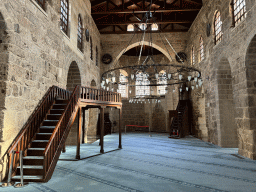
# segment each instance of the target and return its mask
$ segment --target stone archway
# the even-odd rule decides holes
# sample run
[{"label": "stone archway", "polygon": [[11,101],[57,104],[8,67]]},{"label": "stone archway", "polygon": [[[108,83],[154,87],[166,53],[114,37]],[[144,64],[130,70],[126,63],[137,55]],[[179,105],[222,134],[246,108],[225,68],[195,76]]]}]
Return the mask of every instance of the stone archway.
[{"label": "stone archway", "polygon": [[[73,91],[76,85],[81,85],[81,77],[79,68],[76,62],[74,60],[70,65],[67,78],[67,84],[66,86],[69,91]],[[78,118],[77,116],[71,128],[70,132],[66,141],[66,145],[76,145],[77,143],[77,128]]]},{"label": "stone archway", "polygon": [[219,105],[218,126],[218,144],[222,147],[235,148],[238,146],[237,125],[235,121],[235,107],[233,97],[233,90],[232,79],[231,70],[229,62],[227,58],[222,58],[219,63],[217,70],[217,77],[218,93]]}]

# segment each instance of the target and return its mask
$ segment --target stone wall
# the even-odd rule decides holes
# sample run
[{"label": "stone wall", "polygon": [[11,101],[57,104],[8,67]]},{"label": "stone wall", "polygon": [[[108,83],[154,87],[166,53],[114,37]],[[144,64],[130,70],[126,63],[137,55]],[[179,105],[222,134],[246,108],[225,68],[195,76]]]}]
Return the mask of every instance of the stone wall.
[{"label": "stone wall", "polygon": [[[4,156],[5,152],[28,118],[37,105],[37,104],[50,86],[56,85],[66,89],[69,68],[72,62],[75,62],[78,66],[81,78],[81,85],[89,86],[93,78],[98,84],[100,77],[99,71],[100,67],[95,65],[95,50],[97,45],[100,56],[101,52],[100,41],[100,36],[96,26],[90,14],[90,4],[89,0],[70,0],[71,9],[69,23],[69,31],[68,35],[64,34],[60,28],[60,1],[46,1],[46,10],[41,9],[34,0],[2,0],[0,4],[0,51],[1,77],[0,81],[1,88],[0,127],[0,156],[6,165],[7,160]],[[77,36],[78,16],[79,12],[82,16],[83,24],[83,29],[89,29],[93,44],[94,60],[90,59],[89,41],[84,40],[84,48],[82,53],[77,47]],[[6,167],[0,170],[0,181],[5,174]]]},{"label": "stone wall", "polygon": [[[209,141],[218,145],[226,147],[237,147],[237,140],[239,140],[239,153],[249,158],[256,159],[255,145],[256,139],[254,136],[255,129],[253,125],[255,111],[254,96],[255,93],[253,81],[254,71],[249,67],[251,63],[255,62],[255,58],[246,59],[251,54],[251,50],[255,50],[255,45],[252,40],[256,33],[256,28],[254,27],[256,23],[256,8],[255,1],[246,0],[246,8],[247,14],[245,19],[234,27],[232,25],[232,13],[230,5],[231,1],[207,0],[204,4],[196,19],[193,23],[188,33],[188,42],[186,51],[191,59],[191,49],[194,45],[196,52],[196,62],[195,67],[199,68],[202,72],[203,80],[203,85],[205,92],[205,109],[207,125],[209,137]],[[214,15],[218,9],[220,11],[222,23],[223,38],[221,42],[216,45],[214,41]],[[204,46],[205,59],[199,62],[199,40],[202,35]],[[209,38],[207,35],[206,27],[208,23],[212,25]],[[249,44],[252,49],[248,48]]]}]

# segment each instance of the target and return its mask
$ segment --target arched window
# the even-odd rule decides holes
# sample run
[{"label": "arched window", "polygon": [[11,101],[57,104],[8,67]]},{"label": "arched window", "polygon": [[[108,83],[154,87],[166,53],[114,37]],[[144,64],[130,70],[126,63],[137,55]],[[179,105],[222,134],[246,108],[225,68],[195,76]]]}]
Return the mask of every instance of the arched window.
[{"label": "arched window", "polygon": [[92,38],[90,36],[90,59],[93,60],[93,47]]},{"label": "arched window", "polygon": [[220,13],[218,10],[215,16],[214,23],[215,40],[215,44],[219,43],[222,39],[222,34],[223,36],[222,29],[222,23]]},{"label": "arched window", "polygon": [[65,34],[68,34],[68,23],[69,17],[68,19],[69,13],[69,4],[68,0],[61,0],[61,19],[60,17],[61,25],[60,24],[61,28]]},{"label": "arched window", "polygon": [[234,21],[234,24],[236,24],[243,20],[246,16],[246,7],[245,0],[233,0],[233,7],[234,13],[233,12],[234,19],[233,17]]},{"label": "arched window", "polygon": [[36,0],[36,1],[40,7],[44,10],[45,10],[45,1],[47,0]]},{"label": "arched window", "polygon": [[136,96],[141,96],[150,95],[150,86],[146,86],[150,84],[150,81],[148,79],[148,74],[142,72],[138,72],[140,73],[136,74],[136,84],[135,82],[136,88]]},{"label": "arched window", "polygon": [[147,26],[147,24],[143,23],[142,23],[138,25],[139,27],[142,31],[146,30]]},{"label": "arched window", "polygon": [[127,26],[127,31],[134,31],[134,25],[130,24]]},{"label": "arched window", "polygon": [[118,88],[117,92],[121,94],[121,97],[126,98],[128,97],[128,84],[127,86],[128,79],[128,75],[126,71],[122,70],[120,70],[120,74],[119,79],[120,84],[118,84]]},{"label": "arched window", "polygon": [[165,95],[166,93],[166,89],[167,85],[166,85],[167,83],[166,72],[163,70],[159,72],[158,81],[157,79],[158,84],[163,84],[163,86],[157,86],[157,91],[159,95]]},{"label": "arched window", "polygon": [[158,24],[155,23],[151,25],[151,30],[153,31],[157,31],[158,29]]},{"label": "arched window", "polygon": [[83,43],[83,34],[82,21],[80,13],[78,16],[78,31],[77,44],[78,48],[82,51]]},{"label": "arched window", "polygon": [[195,64],[195,60],[194,47],[192,47],[191,52],[191,64],[194,65]]},{"label": "arched window", "polygon": [[96,45],[96,66],[98,66],[98,49]]},{"label": "arched window", "polygon": [[201,62],[204,58],[204,50],[203,39],[201,35],[200,40],[200,46],[199,50],[200,56],[200,60]]}]

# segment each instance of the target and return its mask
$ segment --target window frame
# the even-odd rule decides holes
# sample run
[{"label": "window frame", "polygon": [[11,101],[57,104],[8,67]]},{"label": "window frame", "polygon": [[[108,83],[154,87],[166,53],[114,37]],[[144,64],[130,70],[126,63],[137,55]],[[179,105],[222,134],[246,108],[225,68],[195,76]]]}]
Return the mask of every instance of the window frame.
[{"label": "window frame", "polygon": [[[60,20],[61,22],[60,27],[61,25],[61,30],[67,35],[68,35],[69,25],[69,0],[61,0],[61,15]],[[66,16],[62,13],[65,12],[66,14]],[[66,21],[66,23],[64,22]],[[64,20],[65,18],[65,21]]]},{"label": "window frame", "polygon": [[222,40],[223,35],[222,28],[222,23],[220,11],[218,11],[215,13],[214,22],[214,35],[215,45],[221,42]]},{"label": "window frame", "polygon": [[92,38],[90,36],[90,59],[93,60],[93,47]]},{"label": "window frame", "polygon": [[[233,20],[233,26],[235,26],[245,19],[246,17],[246,1],[244,0],[238,1],[240,0],[232,0],[231,7],[232,5],[232,10],[233,16],[232,14],[233,18],[232,18]],[[243,3],[244,5],[243,4],[242,9],[240,5]],[[240,2],[238,6],[237,5],[238,3],[236,2]],[[242,11],[242,15],[241,13]],[[236,17],[237,16],[239,17]]]},{"label": "window frame", "polygon": [[[140,72],[136,74],[135,89],[135,95],[140,97],[144,97],[145,96],[150,95],[150,86],[146,86],[149,85],[150,85],[150,81],[149,81],[147,76],[149,75],[146,73]],[[137,94],[143,91],[145,93],[141,94]],[[142,79],[143,80],[138,80],[138,79]],[[140,75],[141,74],[143,75]],[[139,83],[140,82],[142,83]]]},{"label": "window frame", "polygon": [[[124,84],[118,84],[118,88],[117,92],[120,93],[122,98],[128,98],[128,86],[127,84],[123,85]],[[120,75],[119,73],[119,82],[122,83],[128,83],[128,75],[126,71],[121,69],[119,71]],[[122,75],[123,77],[120,76]],[[122,91],[123,90],[125,91]]]},{"label": "window frame", "polygon": [[195,65],[195,59],[194,46],[192,46],[191,51],[191,64],[192,66]]},{"label": "window frame", "polygon": [[35,0],[40,7],[45,11],[46,5],[46,0]]},{"label": "window frame", "polygon": [[199,51],[200,55],[199,59],[200,57],[200,63],[203,59],[204,61],[205,56],[204,51],[204,47],[203,40],[202,36],[200,36],[199,45]]},{"label": "window frame", "polygon": [[[159,84],[157,87],[157,94],[161,95],[165,95],[166,93],[167,81],[166,76],[167,74],[165,70],[163,70],[159,72],[159,76],[157,82],[157,84]],[[165,77],[165,80],[161,80],[161,76],[162,78]],[[160,84],[164,84],[165,85],[160,85]]]},{"label": "window frame", "polygon": [[78,48],[82,53],[83,49],[83,25],[81,15],[80,13],[78,16],[78,27],[77,42],[77,46]]}]

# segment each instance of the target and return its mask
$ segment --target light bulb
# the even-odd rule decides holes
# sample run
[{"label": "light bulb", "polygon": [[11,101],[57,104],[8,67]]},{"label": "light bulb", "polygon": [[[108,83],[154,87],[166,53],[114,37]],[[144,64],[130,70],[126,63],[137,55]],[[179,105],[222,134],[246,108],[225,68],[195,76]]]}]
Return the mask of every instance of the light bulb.
[{"label": "light bulb", "polygon": [[191,89],[194,90],[194,86],[191,86]]},{"label": "light bulb", "polygon": [[112,82],[115,82],[115,77],[112,77]]},{"label": "light bulb", "polygon": [[192,80],[191,79],[191,76],[188,76],[188,81]]},{"label": "light bulb", "polygon": [[170,80],[172,75],[170,73],[169,75],[168,73],[168,77]]},{"label": "light bulb", "polygon": [[196,85],[196,88],[198,88],[198,85]]},{"label": "light bulb", "polygon": [[134,74],[131,74],[131,78],[133,81],[134,77]]},{"label": "light bulb", "polygon": [[156,79],[158,79],[159,75],[160,74],[155,74]]},{"label": "light bulb", "polygon": [[197,77],[194,78],[195,82],[197,82]]},{"label": "light bulb", "polygon": [[109,91],[109,87],[107,87],[107,91]]},{"label": "light bulb", "polygon": [[130,89],[129,91],[130,95],[132,91]]},{"label": "light bulb", "polygon": [[180,92],[182,92],[182,88],[180,88]]},{"label": "light bulb", "polygon": [[173,91],[174,94],[175,90],[175,88]]},{"label": "light bulb", "polygon": [[179,75],[179,80],[183,79],[182,78],[182,75]]},{"label": "light bulb", "polygon": [[102,82],[102,85],[106,84],[105,83],[104,79]]},{"label": "light bulb", "polygon": [[190,90],[188,89],[190,88],[186,87],[186,91]]},{"label": "light bulb", "polygon": [[109,80],[110,79],[106,79],[106,84],[108,84]]}]

